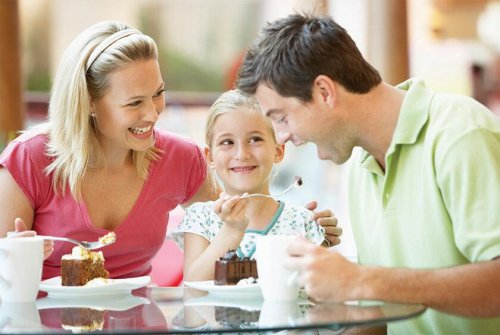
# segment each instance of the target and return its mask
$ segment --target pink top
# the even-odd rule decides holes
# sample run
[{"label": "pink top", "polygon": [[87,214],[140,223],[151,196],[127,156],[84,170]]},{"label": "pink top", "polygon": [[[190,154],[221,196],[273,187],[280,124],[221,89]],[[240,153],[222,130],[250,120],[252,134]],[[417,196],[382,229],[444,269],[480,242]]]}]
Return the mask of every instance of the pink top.
[{"label": "pink top", "polygon": [[[105,259],[105,266],[112,278],[135,277],[149,274],[151,270],[151,260],[164,242],[169,214],[176,206],[189,200],[197,191],[206,177],[206,162],[200,149],[193,143],[176,135],[155,130],[155,146],[163,151],[160,158],[150,164],[149,177],[145,183],[142,190],[131,211],[126,218],[115,230],[117,241],[113,244],[102,249]],[[79,240],[93,241],[109,232],[105,229],[94,227],[90,220],[85,203],[75,201],[70,192],[66,191],[65,196],[57,195],[53,190],[50,175],[46,176],[44,170],[52,160],[45,154],[46,135],[29,132],[20,136],[9,145],[0,156],[0,165],[7,168],[30,202],[35,211],[33,229],[40,235],[65,236]],[[43,279],[60,276],[60,261],[62,256],[72,252],[73,244],[55,241],[55,252],[44,262]]]}]

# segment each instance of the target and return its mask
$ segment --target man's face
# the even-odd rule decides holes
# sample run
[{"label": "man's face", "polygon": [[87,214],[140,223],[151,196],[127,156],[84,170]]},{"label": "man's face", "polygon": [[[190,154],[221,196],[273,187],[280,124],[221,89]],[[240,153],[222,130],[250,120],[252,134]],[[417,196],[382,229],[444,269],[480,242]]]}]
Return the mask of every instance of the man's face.
[{"label": "man's face", "polygon": [[313,89],[313,99],[306,103],[294,97],[283,97],[271,88],[264,84],[260,84],[255,92],[263,113],[271,119],[279,143],[283,144],[289,141],[298,146],[310,142],[316,144],[318,157],[323,160],[331,160],[338,164],[342,164],[350,157],[353,146],[346,125],[346,119],[333,107],[326,103],[324,97]]}]

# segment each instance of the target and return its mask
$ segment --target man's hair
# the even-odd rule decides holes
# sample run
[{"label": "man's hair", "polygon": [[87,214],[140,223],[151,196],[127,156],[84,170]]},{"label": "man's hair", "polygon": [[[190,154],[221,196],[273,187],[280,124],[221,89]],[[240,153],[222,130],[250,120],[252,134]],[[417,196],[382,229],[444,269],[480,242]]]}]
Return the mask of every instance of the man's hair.
[{"label": "man's hair", "polygon": [[[153,39],[123,23],[111,21],[105,21],[93,25],[78,35],[69,45],[62,56],[53,84],[49,106],[49,122],[41,126],[48,135],[47,154],[52,157],[52,162],[46,169],[47,174],[53,174],[53,186],[56,192],[60,189],[63,194],[67,186],[75,198],[80,198],[81,181],[88,168],[103,166],[103,154],[96,137],[97,132],[95,120],[92,116],[91,100],[100,98],[107,93],[110,84],[109,75],[115,71],[135,61],[158,59],[157,47]],[[142,152],[133,151],[133,160],[139,175],[145,179],[150,160],[157,158],[157,151],[154,147]]]},{"label": "man's hair", "polygon": [[325,75],[339,83],[347,90],[353,93],[366,93],[381,82],[381,78],[379,74],[363,57],[348,33],[331,18],[327,16],[315,16],[311,14],[294,14],[285,18],[276,20],[265,27],[255,42],[248,50],[241,66],[237,83],[237,88],[248,94],[255,94],[258,84],[265,84],[281,95],[287,97],[295,97],[305,102],[309,102],[312,98],[312,86],[316,76]]}]

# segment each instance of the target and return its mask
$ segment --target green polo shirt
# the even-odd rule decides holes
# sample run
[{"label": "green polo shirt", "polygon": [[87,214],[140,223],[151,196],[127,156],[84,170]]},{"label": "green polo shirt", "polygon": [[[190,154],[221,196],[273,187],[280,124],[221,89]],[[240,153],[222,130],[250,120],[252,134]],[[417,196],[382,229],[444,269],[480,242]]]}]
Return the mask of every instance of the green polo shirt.
[{"label": "green polo shirt", "polygon": [[[353,163],[349,179],[349,211],[360,263],[366,264],[417,269],[428,269],[448,267],[491,259],[500,255],[500,119],[482,105],[471,98],[449,94],[437,94],[426,89],[424,83],[418,80],[408,80],[397,87],[407,91],[404,99],[393,138],[385,157],[386,169],[385,174],[372,156],[362,149]],[[498,334],[500,330],[500,318],[488,319],[472,319],[453,316],[428,309],[421,317],[388,325],[390,333],[407,334]]]}]

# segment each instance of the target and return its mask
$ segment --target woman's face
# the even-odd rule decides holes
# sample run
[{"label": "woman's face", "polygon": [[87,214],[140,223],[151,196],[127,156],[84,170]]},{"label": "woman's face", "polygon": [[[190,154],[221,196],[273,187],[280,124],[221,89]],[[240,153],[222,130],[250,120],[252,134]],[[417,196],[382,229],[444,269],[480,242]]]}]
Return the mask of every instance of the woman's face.
[{"label": "woman's face", "polygon": [[164,85],[157,59],[135,61],[120,68],[109,75],[109,87],[104,96],[93,101],[92,106],[95,114],[98,140],[105,152],[109,152],[123,149],[127,151],[132,150],[143,151],[154,145],[153,128],[165,106]]},{"label": "woman's face", "polygon": [[241,109],[221,114],[215,120],[213,131],[213,139],[209,153],[207,157],[211,166],[215,168],[217,175],[221,178],[226,192],[230,194],[255,193],[269,193],[269,180],[273,165],[283,159],[283,148],[275,142],[270,130],[262,115],[255,112],[246,111],[243,106]]}]

